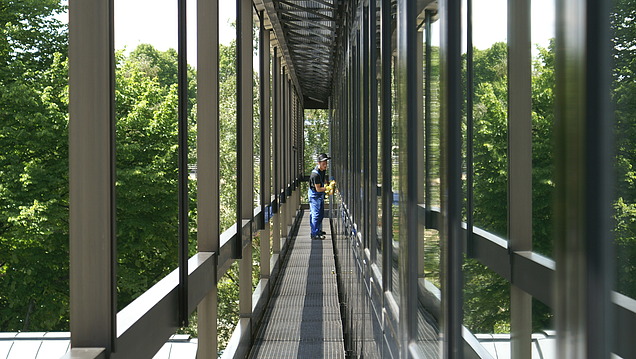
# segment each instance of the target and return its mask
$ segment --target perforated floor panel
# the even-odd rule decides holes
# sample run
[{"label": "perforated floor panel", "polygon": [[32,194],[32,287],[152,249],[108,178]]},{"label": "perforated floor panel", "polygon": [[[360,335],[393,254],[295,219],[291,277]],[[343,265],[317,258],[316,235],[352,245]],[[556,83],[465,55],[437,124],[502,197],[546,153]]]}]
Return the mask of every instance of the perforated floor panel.
[{"label": "perforated floor panel", "polygon": [[325,220],[323,230],[327,231],[326,240],[314,240],[310,239],[308,213],[303,213],[300,226],[289,255],[282,267],[280,277],[274,288],[273,295],[264,314],[261,326],[257,331],[249,358],[254,359],[274,358],[279,359],[291,358],[295,359],[304,358],[345,358],[345,353],[337,287],[333,247],[330,239],[328,220]]}]

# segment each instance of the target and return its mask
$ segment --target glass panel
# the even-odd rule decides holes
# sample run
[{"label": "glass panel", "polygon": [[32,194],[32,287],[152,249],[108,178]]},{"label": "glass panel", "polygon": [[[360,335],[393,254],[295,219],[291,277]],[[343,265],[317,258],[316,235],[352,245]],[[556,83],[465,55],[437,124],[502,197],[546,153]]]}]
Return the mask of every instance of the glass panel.
[{"label": "glass panel", "polygon": [[634,14],[636,8],[633,2],[622,0],[617,0],[611,19],[613,33],[614,68],[612,75],[613,103],[615,107],[616,135],[616,197],[614,203],[616,249],[617,285],[617,291],[632,298],[636,298],[636,157],[636,82],[634,78],[636,59],[636,46]]},{"label": "glass panel", "polygon": [[[507,234],[507,212],[508,162],[507,151],[508,141],[507,118],[508,108],[507,25],[507,0],[488,1],[482,0],[472,0],[473,46],[473,79],[474,83],[473,106],[473,166],[474,227],[478,227],[505,238]],[[509,305],[510,297],[508,282],[475,260],[467,259],[464,265],[464,325],[473,333],[510,333]]]},{"label": "glass panel", "polygon": [[[236,30],[232,25],[236,23],[236,1],[225,1],[219,3],[219,92],[220,160],[219,164],[220,178],[219,188],[220,196],[220,232],[224,232],[236,222],[236,169],[237,163],[235,146],[236,140]],[[219,350],[223,350],[227,344],[238,320],[238,266],[236,261],[218,283],[218,344]]]},{"label": "glass panel", "polygon": [[67,26],[68,19],[60,4],[53,2],[47,4],[18,2],[3,2],[0,16],[2,24],[0,50],[0,195],[0,332],[37,331],[69,331],[69,251],[68,123],[68,103]]},{"label": "glass panel", "polygon": [[553,233],[552,208],[555,172],[553,155],[555,151],[553,140],[553,128],[555,113],[555,48],[554,44],[555,32],[555,5],[553,0],[534,0],[532,4],[532,33],[533,55],[532,90],[533,132],[533,195],[532,199],[533,209],[533,251],[551,257],[553,244]]},{"label": "glass panel", "polygon": [[[140,45],[118,53],[116,73],[116,151],[117,257],[118,309],[122,309],[177,266],[178,211],[177,130],[177,67],[177,4],[156,4],[155,9],[159,20],[149,27],[138,27],[136,19],[127,18],[124,14],[139,13],[137,7],[141,6],[138,2],[126,3],[119,1],[116,5],[116,35],[125,33],[128,40],[135,36]],[[157,32],[162,33],[171,40],[163,42],[152,36]],[[195,94],[194,81],[189,93]],[[166,23],[175,25],[167,28]]]},{"label": "glass panel", "polygon": [[473,0],[474,64],[474,201],[474,225],[495,234],[506,237],[507,229],[507,61],[507,48],[505,35],[507,31],[506,18],[507,1],[503,0],[488,1],[482,0]]},{"label": "glass panel", "polygon": [[[532,201],[533,210],[532,225],[532,247],[533,251],[549,257],[553,256],[554,226],[552,213],[555,178],[554,157],[555,150],[553,128],[555,116],[555,48],[554,44],[555,34],[555,5],[554,0],[532,0],[531,25],[532,31],[531,36],[533,65],[532,78],[532,147],[533,162]],[[532,312],[532,327],[533,333],[549,333],[554,327],[552,309],[533,297]],[[547,354],[553,356],[557,353],[548,351]],[[547,351],[547,347],[542,350]]]}]

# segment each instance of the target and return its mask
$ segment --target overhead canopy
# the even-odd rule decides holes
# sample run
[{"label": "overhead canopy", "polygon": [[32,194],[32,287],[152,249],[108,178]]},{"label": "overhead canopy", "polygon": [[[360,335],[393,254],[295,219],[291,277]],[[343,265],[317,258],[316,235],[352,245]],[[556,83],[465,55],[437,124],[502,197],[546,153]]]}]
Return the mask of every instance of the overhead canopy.
[{"label": "overhead canopy", "polygon": [[[317,108],[328,108],[336,67],[336,62],[338,43],[344,41],[347,35],[342,31],[346,18],[354,9],[353,1],[345,0],[254,0],[257,10],[264,10],[264,19],[266,27],[272,29],[274,33],[273,37],[288,68],[288,73],[303,99],[304,109]],[[418,16],[418,23],[423,22],[423,9],[437,10],[437,0],[416,0],[416,9]],[[394,38],[392,44],[396,43]]]},{"label": "overhead canopy", "polygon": [[293,80],[299,89],[303,98],[305,108],[327,108],[332,85],[332,81],[335,64],[336,40],[338,25],[342,15],[343,2],[339,0],[261,0],[290,71]]}]

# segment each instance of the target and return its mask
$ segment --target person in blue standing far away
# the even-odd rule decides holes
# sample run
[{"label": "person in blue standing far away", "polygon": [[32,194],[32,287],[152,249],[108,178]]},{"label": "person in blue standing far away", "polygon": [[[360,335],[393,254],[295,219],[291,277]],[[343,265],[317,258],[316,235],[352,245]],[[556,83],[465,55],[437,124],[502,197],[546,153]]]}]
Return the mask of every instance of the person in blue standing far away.
[{"label": "person in blue standing far away", "polygon": [[324,205],[327,179],[326,178],[327,161],[332,158],[323,153],[318,155],[316,167],[312,171],[309,180],[309,186],[308,195],[310,207],[310,216],[311,238],[314,239],[325,239],[325,232],[322,231],[322,222],[324,215]]}]

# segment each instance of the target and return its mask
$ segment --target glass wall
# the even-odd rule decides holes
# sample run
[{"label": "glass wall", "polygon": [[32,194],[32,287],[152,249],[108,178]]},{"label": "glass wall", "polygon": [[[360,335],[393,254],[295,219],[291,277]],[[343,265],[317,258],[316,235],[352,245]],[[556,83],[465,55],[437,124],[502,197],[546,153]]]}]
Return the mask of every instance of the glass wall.
[{"label": "glass wall", "polygon": [[611,80],[612,96],[612,104],[615,109],[616,158],[615,171],[615,192],[613,201],[614,215],[614,232],[616,247],[616,290],[620,293],[636,299],[636,225],[636,178],[635,174],[636,162],[636,96],[636,89],[634,75],[636,68],[635,34],[636,26],[633,20],[633,14],[636,9],[632,2],[619,0],[615,4],[610,19],[613,32],[612,45],[614,62]]}]

